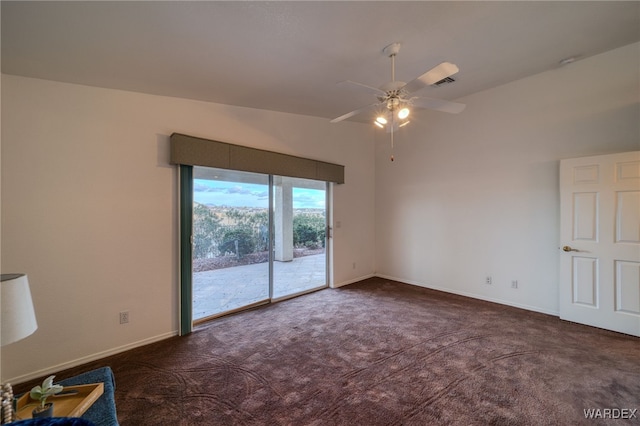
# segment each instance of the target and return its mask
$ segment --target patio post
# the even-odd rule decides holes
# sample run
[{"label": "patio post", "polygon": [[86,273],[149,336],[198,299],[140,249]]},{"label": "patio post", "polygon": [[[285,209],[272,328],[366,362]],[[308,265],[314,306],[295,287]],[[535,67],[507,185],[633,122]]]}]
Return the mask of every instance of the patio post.
[{"label": "patio post", "polygon": [[287,179],[280,177],[274,177],[275,200],[274,225],[275,230],[274,249],[274,261],[293,261],[293,206],[292,183]]}]

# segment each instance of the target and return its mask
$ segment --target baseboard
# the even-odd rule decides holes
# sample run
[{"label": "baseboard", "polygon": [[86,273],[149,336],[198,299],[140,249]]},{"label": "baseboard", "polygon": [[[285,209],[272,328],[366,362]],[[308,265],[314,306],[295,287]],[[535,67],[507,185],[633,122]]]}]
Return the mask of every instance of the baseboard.
[{"label": "baseboard", "polygon": [[363,276],[346,281],[336,284],[333,285],[332,288],[337,288],[354,283],[376,276],[375,274],[368,274]]},{"label": "baseboard", "polygon": [[559,312],[548,310],[533,306],[513,302],[501,299],[498,299],[472,293],[461,291],[457,291],[447,288],[436,286],[434,286],[412,280],[408,280],[381,274],[376,274],[375,276],[380,278],[387,279],[404,283],[430,289],[463,296],[490,302],[509,306],[517,308],[559,317]]},{"label": "baseboard", "polygon": [[17,384],[41,377],[49,375],[66,369],[71,368],[90,362],[94,361],[132,349],[179,335],[177,331],[166,333],[156,336],[100,352],[84,357],[52,366],[23,375],[5,380],[8,383]]}]

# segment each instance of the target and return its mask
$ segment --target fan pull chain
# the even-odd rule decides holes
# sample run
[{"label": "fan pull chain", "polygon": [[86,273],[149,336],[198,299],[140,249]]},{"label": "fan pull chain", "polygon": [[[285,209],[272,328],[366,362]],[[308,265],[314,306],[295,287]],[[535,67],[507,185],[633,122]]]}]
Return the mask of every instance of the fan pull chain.
[{"label": "fan pull chain", "polygon": [[[390,161],[393,162],[394,160],[393,150],[394,148],[394,132],[392,127],[391,132],[391,152]],[[392,123],[393,125],[393,122]]]},{"label": "fan pull chain", "polygon": [[[391,138],[391,155],[390,159],[392,163],[394,160],[393,152],[394,146],[394,138],[395,118],[395,113],[394,115],[392,110],[391,113],[391,130],[390,134]],[[392,55],[392,62],[393,64],[393,59],[395,55]]]}]

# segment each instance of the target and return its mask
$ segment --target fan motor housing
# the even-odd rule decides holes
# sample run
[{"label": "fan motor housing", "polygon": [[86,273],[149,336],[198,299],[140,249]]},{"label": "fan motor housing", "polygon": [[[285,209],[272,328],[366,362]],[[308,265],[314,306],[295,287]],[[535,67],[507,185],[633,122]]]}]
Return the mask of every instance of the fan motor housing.
[{"label": "fan motor housing", "polygon": [[387,101],[386,106],[388,110],[393,111],[400,105],[400,100],[399,98],[394,96],[395,97],[390,97]]},{"label": "fan motor housing", "polygon": [[386,102],[386,105],[389,110],[394,110],[401,102],[405,94],[402,89],[407,83],[400,81],[392,81],[380,87],[381,90],[385,92],[385,96],[379,96],[378,99],[381,102]]}]

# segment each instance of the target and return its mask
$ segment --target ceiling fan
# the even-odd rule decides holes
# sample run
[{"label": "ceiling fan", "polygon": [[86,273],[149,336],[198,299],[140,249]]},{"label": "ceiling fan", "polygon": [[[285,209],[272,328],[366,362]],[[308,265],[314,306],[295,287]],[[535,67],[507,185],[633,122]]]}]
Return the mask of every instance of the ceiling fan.
[{"label": "ceiling fan", "polygon": [[[395,58],[401,47],[401,43],[392,43],[384,48],[382,52],[391,59],[391,81],[378,88],[348,80],[337,84],[342,86],[356,89],[370,93],[376,96],[377,102],[371,104],[355,110],[333,119],[330,123],[336,123],[365,112],[377,111],[374,122],[377,127],[385,129],[391,134],[391,144],[393,149],[393,132],[409,123],[409,116],[411,112],[411,107],[431,109],[449,113],[458,113],[464,110],[464,104],[426,97],[410,96],[418,91],[456,74],[460,69],[454,64],[445,61],[408,83],[395,80]],[[390,159],[393,161],[393,154]]]}]

